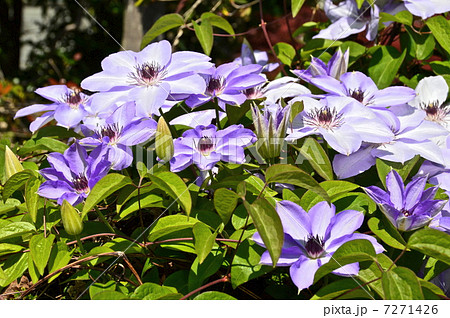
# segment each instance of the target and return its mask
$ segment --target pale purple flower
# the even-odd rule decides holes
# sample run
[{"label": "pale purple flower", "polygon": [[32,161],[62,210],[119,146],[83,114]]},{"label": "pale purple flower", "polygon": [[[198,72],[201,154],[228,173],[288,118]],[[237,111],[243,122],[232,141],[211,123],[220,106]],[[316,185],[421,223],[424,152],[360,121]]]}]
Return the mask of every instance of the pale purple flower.
[{"label": "pale purple flower", "polygon": [[[430,223],[428,227],[433,228],[447,233],[450,234],[450,202],[447,201],[447,202],[444,207],[433,219]],[[448,196],[449,192],[447,192]]]},{"label": "pale purple flower", "polygon": [[312,38],[321,38],[333,40],[343,39],[353,34],[357,34],[365,30],[367,40],[371,41],[375,40],[377,34],[379,19],[379,9],[376,4],[370,5],[365,1],[359,10],[355,1],[356,0],[346,0],[335,5],[332,0],[325,0],[324,5],[324,11],[332,23],[328,28],[320,31],[318,35],[317,35]]},{"label": "pale purple flower", "polygon": [[222,130],[218,131],[216,125],[211,125],[205,126],[201,125],[183,133],[182,137],[178,138],[174,141],[174,155],[170,162],[171,171],[176,172],[183,170],[190,165],[194,163],[200,170],[211,170],[218,161],[222,161],[243,164],[245,160],[244,148],[248,146],[256,141],[256,137],[252,131],[243,127],[242,125],[232,125]]},{"label": "pale purple flower", "polygon": [[413,179],[405,188],[401,176],[393,169],[386,177],[386,184],[387,192],[375,186],[364,188],[365,192],[377,203],[380,209],[394,226],[402,231],[411,231],[428,225],[432,220],[443,208],[446,203],[444,200],[434,200],[437,189],[437,187],[432,187],[425,190],[425,186],[427,181],[427,177],[420,177]]},{"label": "pale purple flower", "polygon": [[139,52],[125,51],[112,54],[102,61],[102,71],[83,80],[80,86],[91,91],[99,91],[104,93],[112,94],[111,102],[126,101],[135,101],[137,106],[137,112],[139,116],[148,116],[159,114],[159,110],[163,105],[167,104],[167,100],[181,100],[191,94],[198,94],[205,91],[205,80],[198,74],[211,68],[210,58],[203,54],[187,51],[171,53],[171,44],[165,40],[149,45]]},{"label": "pale purple flower", "polygon": [[111,162],[113,170],[121,170],[130,166],[133,160],[133,155],[130,146],[132,146],[146,142],[154,136],[157,124],[156,121],[150,118],[141,118],[135,116],[136,111],[134,102],[129,102],[119,107],[112,115],[105,119],[105,123],[98,126],[92,129],[83,129],[83,132],[87,137],[80,140],[80,144],[92,147],[96,147],[104,143],[109,150],[109,154],[107,160]]},{"label": "pale purple flower", "polygon": [[304,105],[304,109],[301,113],[297,115],[288,131],[287,141],[293,141],[309,135],[322,135],[331,147],[340,153],[348,155],[358,150],[363,142],[382,143],[391,141],[394,136],[392,132],[386,124],[378,118],[372,110],[353,100],[331,97],[318,101],[308,97],[302,97],[291,100],[290,103],[298,101],[303,101]]},{"label": "pale purple flower", "polygon": [[47,159],[51,167],[40,170],[40,174],[47,180],[39,187],[38,194],[43,197],[56,200],[61,205],[65,199],[72,205],[76,205],[82,202],[88,195],[97,182],[107,174],[112,164],[107,159],[108,153],[108,149],[103,145],[96,148],[88,155],[86,149],[77,142],[75,142],[63,154],[57,153],[52,153],[48,155]]},{"label": "pale purple flower", "polygon": [[445,294],[448,297],[450,297],[450,267],[442,272],[432,279],[430,281],[440,288]]},{"label": "pale purple flower", "polygon": [[415,91],[408,87],[394,86],[379,90],[374,82],[371,78],[360,72],[347,72],[340,77],[340,81],[334,78],[327,76],[319,76],[311,78],[310,82],[330,95],[340,96],[349,99],[353,99],[370,108],[376,109],[399,105],[406,103],[412,100],[416,95]]},{"label": "pale purple flower", "polygon": [[410,11],[413,15],[420,16],[423,20],[436,14],[443,13],[450,11],[450,2],[446,0],[404,0],[404,5],[408,11]]},{"label": "pale purple flower", "polygon": [[349,50],[348,48],[344,54],[341,50],[340,47],[331,58],[326,65],[321,59],[315,57],[311,57],[311,63],[309,67],[305,70],[294,70],[290,71],[306,82],[310,82],[311,78],[319,76],[329,76],[338,80],[340,79],[341,75],[347,72],[348,65],[349,61]]},{"label": "pale purple flower", "polygon": [[410,105],[418,109],[423,110],[426,114],[426,120],[438,123],[450,131],[450,105],[445,103],[449,89],[445,79],[441,76],[430,76],[432,77],[427,77],[420,80],[416,88],[416,97],[408,103]]},{"label": "pale purple flower", "polygon": [[[310,209],[307,214],[300,206],[292,202],[284,200],[277,203],[276,209],[282,223],[284,234],[284,242],[277,266],[290,266],[290,277],[299,290],[307,288],[313,284],[315,274],[318,269],[329,261],[336,250],[343,244],[352,240],[361,239],[369,240],[373,245],[376,253],[384,252],[384,248],[371,236],[354,232],[363,224],[364,216],[362,212],[351,210],[346,210],[336,214],[335,206],[324,201],[318,203]],[[357,275],[359,271],[359,263],[350,263],[332,272],[337,275],[344,276]],[[261,257],[260,263],[266,265],[272,265],[272,260],[268,251],[264,251]],[[257,231],[252,237],[257,244],[266,247]]]},{"label": "pale purple flower", "polygon": [[195,94],[191,95],[187,98],[186,103],[189,107],[196,107],[206,103],[212,99],[217,98],[218,104],[225,111],[225,104],[236,105],[241,105],[246,101],[247,97],[242,91],[256,86],[266,81],[264,77],[259,74],[262,68],[260,65],[253,64],[242,66],[232,62],[231,63],[223,64],[216,68],[211,70],[211,74],[207,75],[203,75],[206,82],[206,89],[200,94]]},{"label": "pale purple flower", "polygon": [[279,63],[268,63],[268,56],[267,52],[258,50],[253,50],[249,45],[249,44],[244,42],[241,47],[241,56],[233,60],[233,62],[239,65],[243,66],[253,64],[258,64],[262,66],[262,72],[270,72],[276,69],[279,65]]},{"label": "pale purple flower", "polygon": [[338,154],[334,157],[333,164],[333,169],[338,177],[342,179],[350,177],[366,171],[375,164],[377,158],[390,161],[403,163],[413,158],[414,156],[419,155],[426,159],[442,164],[444,160],[441,149],[429,139],[446,134],[446,130],[440,126],[425,120],[424,119],[425,114],[407,105],[393,107],[377,112],[377,116],[384,121],[394,134],[394,138],[388,142],[367,144],[366,142],[358,151],[347,156]]},{"label": "pale purple flower", "polygon": [[34,120],[30,125],[30,129],[33,133],[40,128],[54,119],[56,120],[58,125],[67,128],[75,128],[82,120],[86,114],[85,108],[89,101],[89,97],[76,89],[71,89],[64,85],[54,85],[41,88],[39,88],[34,92],[54,103],[50,104],[35,104],[18,110],[14,118],[24,117],[25,116],[36,113],[45,112],[44,114]]},{"label": "pale purple flower", "polygon": [[[200,125],[206,126],[212,123],[212,121],[217,119],[216,116],[216,111],[213,109],[206,109],[208,110],[194,111],[178,116],[169,122],[170,125],[180,125],[187,126],[193,128]],[[219,110],[219,119],[220,121],[226,117],[226,113]]]}]

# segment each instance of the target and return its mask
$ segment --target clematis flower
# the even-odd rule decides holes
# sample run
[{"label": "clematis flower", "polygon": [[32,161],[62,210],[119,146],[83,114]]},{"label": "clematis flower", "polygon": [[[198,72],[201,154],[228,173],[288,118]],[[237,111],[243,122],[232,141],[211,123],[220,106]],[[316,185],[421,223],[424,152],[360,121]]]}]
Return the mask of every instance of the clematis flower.
[{"label": "clematis flower", "polygon": [[[364,216],[362,212],[351,210],[346,210],[336,214],[335,206],[326,202],[320,202],[311,208],[308,213],[295,203],[285,200],[277,203],[276,209],[282,223],[284,234],[284,243],[277,266],[290,266],[290,276],[295,285],[301,290],[312,285],[316,271],[330,260],[334,252],[343,244],[352,240],[361,239],[370,240],[377,254],[383,252],[384,248],[371,236],[354,232],[363,224]],[[359,263],[352,263],[335,270],[334,274],[344,276],[357,275],[359,271]],[[268,251],[264,251],[261,257],[260,263],[266,265],[272,265],[272,260]],[[258,245],[265,246],[258,232],[251,237]]]},{"label": "clematis flower", "polygon": [[110,151],[107,159],[112,163],[112,170],[121,170],[130,166],[133,160],[133,155],[130,147],[147,141],[153,137],[155,133],[157,124],[156,121],[150,118],[140,118],[135,116],[136,111],[134,102],[129,102],[118,108],[112,115],[105,119],[105,123],[96,127],[91,130],[86,127],[82,130],[87,137],[80,140],[80,144],[92,147],[96,147],[105,144]]},{"label": "clematis flower", "polygon": [[309,67],[305,70],[294,70],[290,71],[306,82],[310,82],[311,78],[318,76],[329,76],[338,80],[340,79],[341,75],[347,72],[348,65],[349,61],[349,50],[348,48],[344,54],[341,50],[340,47],[331,58],[326,65],[321,59],[315,57],[311,57],[311,63]]},{"label": "clematis flower", "polygon": [[223,161],[235,163],[244,163],[245,159],[244,148],[248,146],[256,141],[256,137],[252,131],[243,127],[242,125],[232,125],[222,130],[217,131],[217,127],[211,124],[207,126],[200,125],[193,129],[185,131],[182,136],[174,141],[174,155],[170,162],[171,171],[176,172],[183,170],[194,162],[200,170],[210,170],[219,161]]},{"label": "clematis flower", "polygon": [[404,0],[404,5],[408,11],[417,16],[420,16],[423,20],[436,14],[443,13],[450,11],[450,2],[441,0]]},{"label": "clematis flower", "polygon": [[210,75],[204,75],[206,83],[206,90],[200,94],[194,94],[188,97],[185,104],[191,107],[197,107],[217,97],[218,105],[224,110],[226,104],[235,105],[240,105],[246,101],[247,97],[242,91],[258,85],[266,81],[264,77],[259,74],[262,68],[260,65],[252,64],[243,66],[239,66],[238,64],[232,62],[221,65],[215,69],[212,70]]},{"label": "clematis flower", "polygon": [[441,149],[430,139],[446,134],[446,130],[442,127],[428,121],[424,120],[424,113],[417,110],[407,105],[393,107],[377,112],[378,117],[383,120],[392,131],[394,135],[393,140],[382,143],[364,143],[359,150],[347,156],[337,154],[333,160],[333,169],[338,177],[342,179],[357,175],[367,170],[376,163],[376,158],[403,163],[413,158],[414,156],[419,155],[438,164],[442,164],[444,160]]},{"label": "clematis flower", "polygon": [[375,186],[364,188],[364,190],[378,205],[380,209],[394,226],[402,231],[411,231],[428,225],[432,220],[443,208],[446,203],[444,200],[433,200],[438,187],[432,187],[425,190],[427,177],[420,177],[413,179],[405,188],[401,176],[393,169],[386,177],[386,184],[387,192]]},{"label": "clematis flower", "polygon": [[82,120],[86,114],[85,108],[89,101],[89,97],[77,89],[71,89],[64,85],[54,85],[41,88],[39,88],[34,92],[54,103],[50,104],[35,104],[19,110],[16,114],[14,118],[23,117],[32,114],[43,112],[45,112],[43,115],[35,119],[30,125],[30,131],[34,133],[37,130],[52,120],[55,119],[58,125],[67,128],[75,128]]},{"label": "clematis flower", "polygon": [[450,132],[450,105],[445,103],[449,89],[446,82],[442,76],[430,76],[432,77],[427,77],[420,80],[416,88],[416,97],[408,103],[410,105],[425,112],[426,114],[426,120],[437,123],[444,127]]},{"label": "clematis flower", "polygon": [[318,76],[311,79],[311,83],[331,95],[344,97],[348,99],[353,99],[366,106],[376,110],[380,108],[384,108],[390,106],[400,105],[411,101],[416,95],[415,91],[408,87],[394,86],[379,90],[371,78],[360,72],[347,72],[340,77],[340,81],[334,78],[327,76]]},{"label": "clematis flower", "polygon": [[[447,202],[444,207],[433,219],[430,223],[428,227],[433,228],[447,233],[450,234],[450,202]],[[447,194],[449,194],[448,191]]]},{"label": "clematis flower", "polygon": [[374,112],[358,103],[356,101],[338,98],[328,98],[318,101],[308,97],[303,97],[299,98],[295,98],[289,102],[304,101],[304,109],[301,113],[297,115],[292,124],[292,128],[288,130],[287,141],[293,141],[313,134],[322,135],[331,147],[340,153],[347,155],[351,154],[359,149],[363,141],[378,143],[388,142],[392,140],[394,136],[392,132],[386,124],[377,118]]},{"label": "clematis flower", "polygon": [[239,65],[243,66],[253,64],[258,64],[262,66],[262,72],[270,72],[276,69],[279,65],[279,63],[268,63],[268,56],[267,52],[258,50],[253,50],[248,43],[244,42],[241,47],[241,56],[233,60],[233,62]]},{"label": "clematis flower", "polygon": [[332,0],[325,0],[324,5],[324,11],[332,23],[328,28],[320,31],[318,35],[317,35],[312,38],[321,38],[333,40],[343,39],[353,34],[357,34],[365,30],[366,30],[366,39],[372,42],[376,38],[379,20],[379,9],[377,5],[373,3],[371,5],[365,1],[359,10],[355,0],[346,0],[335,5]]},{"label": "clematis flower", "polygon": [[208,56],[199,53],[186,51],[171,53],[171,44],[165,40],[149,45],[139,52],[125,51],[112,54],[102,61],[102,71],[82,80],[81,85],[84,89],[111,94],[110,103],[118,102],[135,101],[137,106],[137,112],[139,116],[149,116],[159,113],[159,109],[165,104],[168,99],[179,101],[190,94],[199,94],[205,91],[205,83],[203,79],[198,73],[210,69],[212,65]]},{"label": "clematis flower", "polygon": [[108,149],[103,145],[96,148],[88,155],[86,150],[77,142],[69,147],[63,154],[57,153],[50,153],[47,158],[51,168],[45,168],[39,171],[42,176],[47,180],[39,187],[38,194],[43,197],[56,200],[61,205],[65,199],[72,205],[76,205],[82,202],[88,195],[97,182],[107,174],[112,164],[107,159],[108,153]]}]

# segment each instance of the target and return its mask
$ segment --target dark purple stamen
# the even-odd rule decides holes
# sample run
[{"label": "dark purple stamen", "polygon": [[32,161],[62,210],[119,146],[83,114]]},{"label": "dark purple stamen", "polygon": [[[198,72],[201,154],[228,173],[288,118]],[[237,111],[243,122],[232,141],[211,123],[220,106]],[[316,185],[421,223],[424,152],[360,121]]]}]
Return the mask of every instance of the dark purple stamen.
[{"label": "dark purple stamen", "polygon": [[433,101],[434,102],[432,102],[428,104],[421,103],[421,108],[426,112],[428,120],[436,122],[443,122],[445,117],[450,113],[450,108],[447,107],[443,105],[440,105],[438,101]]},{"label": "dark purple stamen", "polygon": [[410,216],[412,214],[409,210],[402,208],[400,212],[406,217]]},{"label": "dark purple stamen", "polygon": [[135,72],[129,75],[135,85],[144,86],[149,86],[158,84],[165,76],[167,72],[160,66],[156,63],[145,63],[135,67]]},{"label": "dark purple stamen", "polygon": [[214,148],[214,144],[211,138],[203,136],[200,140],[198,146],[199,151],[204,155],[209,155],[213,149]]},{"label": "dark purple stamen", "polygon": [[216,94],[217,95],[221,93],[224,87],[225,81],[223,77],[214,78],[212,77],[207,80],[207,86],[206,90],[207,94],[212,95]]},{"label": "dark purple stamen", "polygon": [[84,174],[80,173],[79,175],[72,180],[73,186],[77,193],[88,193],[90,190],[86,176]]},{"label": "dark purple stamen", "polygon": [[357,89],[353,90],[349,90],[349,96],[362,103],[364,99],[364,92],[360,89]]},{"label": "dark purple stamen", "polygon": [[308,113],[304,118],[305,124],[312,126],[325,128],[331,130],[340,127],[343,123],[342,114],[337,112],[334,108],[330,109],[327,105],[319,109],[315,109]]},{"label": "dark purple stamen", "polygon": [[81,92],[80,90],[76,89],[69,93],[66,93],[64,97],[64,101],[72,108],[76,109],[83,100],[80,94]]},{"label": "dark purple stamen", "polygon": [[116,123],[109,125],[102,127],[98,134],[101,137],[99,138],[108,137],[110,141],[108,142],[112,143],[116,141],[120,135],[121,133],[121,127]]},{"label": "dark purple stamen", "polygon": [[306,242],[305,248],[310,258],[311,258],[315,259],[320,257],[324,252],[323,245],[324,247],[324,242],[323,238],[319,237],[319,235],[313,236],[314,235],[310,235],[307,239],[307,244]]}]

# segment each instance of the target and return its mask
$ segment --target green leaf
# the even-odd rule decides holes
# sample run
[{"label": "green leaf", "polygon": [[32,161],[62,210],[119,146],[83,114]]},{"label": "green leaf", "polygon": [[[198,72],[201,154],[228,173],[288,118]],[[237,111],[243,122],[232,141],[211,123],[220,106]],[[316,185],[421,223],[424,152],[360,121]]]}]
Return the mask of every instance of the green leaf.
[{"label": "green leaf", "polygon": [[305,1],[306,0],[291,0],[292,16],[292,17],[296,17],[296,16],[300,10],[303,5]]},{"label": "green leaf", "polygon": [[0,241],[2,241],[15,237],[21,236],[25,234],[33,232],[36,230],[34,226],[30,223],[26,222],[16,222],[12,223],[9,223],[5,225],[0,225]]},{"label": "green leaf", "polygon": [[450,265],[450,235],[435,229],[427,228],[416,231],[412,234],[408,241],[407,246],[412,249],[416,250],[426,255],[430,256],[447,264]]},{"label": "green leaf", "polygon": [[[418,34],[411,29],[412,28],[407,27],[406,30],[409,36],[410,54],[415,58],[419,60],[425,60],[429,58],[433,52],[435,48],[435,41],[433,35],[429,34]],[[402,12],[407,12],[406,10]]]},{"label": "green leaf", "polygon": [[224,253],[222,250],[218,250],[214,253],[210,253],[206,258],[202,264],[199,263],[199,258],[197,257],[192,264],[188,280],[189,291],[192,291],[198,288],[203,284],[205,280],[216,273],[220,268],[224,259]]},{"label": "green leaf", "polygon": [[18,154],[21,156],[23,156],[39,150],[43,151],[52,152],[56,152],[63,153],[68,147],[66,143],[60,141],[53,138],[45,137],[40,138],[35,138],[31,139],[24,143],[24,145],[19,149]]},{"label": "green leaf", "polygon": [[283,245],[284,237],[283,227],[280,218],[275,209],[265,198],[258,198],[251,204],[245,201],[243,202],[248,212],[270,255],[274,266],[275,267],[281,254],[281,250]]},{"label": "green leaf", "polygon": [[8,179],[15,174],[19,172],[24,170],[24,169],[16,155],[15,155],[7,145],[5,145],[4,159],[5,161],[4,166],[6,179]]},{"label": "green leaf", "polygon": [[421,156],[417,155],[415,157],[409,160],[403,164],[401,163],[384,160],[377,158],[376,163],[377,172],[380,180],[385,187],[386,177],[389,172],[393,169],[397,171],[404,181],[406,180],[412,170],[418,161]]},{"label": "green leaf", "polygon": [[31,238],[29,245],[32,258],[40,274],[43,275],[49,259],[52,248],[53,242],[55,238],[55,235],[51,234],[46,238],[42,232],[41,234],[35,235]]},{"label": "green leaf", "polygon": [[200,265],[202,263],[211,251],[213,247],[215,242],[216,234],[211,233],[209,227],[203,223],[199,222],[194,224],[193,228],[194,240],[194,245],[198,258]]},{"label": "green leaf", "polygon": [[25,195],[26,205],[29,213],[33,222],[36,223],[38,208],[39,198],[40,198],[37,192],[41,184],[41,181],[37,178],[29,178],[25,185]]},{"label": "green leaf", "polygon": [[269,167],[266,171],[266,183],[271,183],[275,182],[284,183],[295,185],[312,191],[318,194],[328,201],[331,200],[326,192],[313,177],[304,171],[294,166],[287,164],[276,164]]},{"label": "green leaf", "polygon": [[220,292],[216,291],[209,291],[201,294],[200,294],[193,299],[196,300],[235,300],[237,299],[225,293]]},{"label": "green leaf", "polygon": [[41,276],[32,258],[32,257],[31,253],[28,253],[28,263],[27,261],[28,267],[28,272],[31,278],[33,283],[36,284]]},{"label": "green leaf", "polygon": [[[65,266],[70,263],[72,253],[68,251],[67,246],[64,242],[57,242],[57,244],[53,246],[48,262],[48,269],[49,273],[52,273],[61,268]],[[58,274],[53,276],[49,279],[49,283],[56,279],[60,274],[61,273]]]},{"label": "green leaf", "polygon": [[403,62],[406,55],[406,49],[400,54],[394,47],[390,46],[380,46],[373,54],[370,60],[369,64],[368,75],[372,78],[379,89],[382,89],[390,86]]},{"label": "green leaf", "polygon": [[373,217],[368,221],[368,225],[371,231],[386,244],[394,248],[402,250],[406,248],[406,243],[398,231],[389,221],[385,219],[381,220],[375,217]]},{"label": "green leaf", "polygon": [[0,214],[4,214],[13,211],[21,205],[21,203],[19,200],[15,199],[8,199],[4,202],[0,200]]},{"label": "green leaf", "polygon": [[193,227],[195,223],[201,222],[194,218],[189,218],[185,216],[180,214],[175,214],[177,215],[172,215],[163,217],[157,220],[154,225],[153,224],[149,231],[148,241],[154,241],[162,236],[181,230]]},{"label": "green leaf", "polygon": [[427,20],[426,23],[435,38],[444,50],[450,55],[450,23],[445,17],[441,15],[437,15]]},{"label": "green leaf", "polygon": [[357,281],[352,278],[348,278],[329,283],[320,289],[310,300],[331,300],[335,298],[343,299],[347,299],[364,298],[373,299],[372,293],[365,287],[358,288],[344,296],[340,297],[339,296],[353,289],[361,286],[361,284]]},{"label": "green leaf", "polygon": [[414,272],[407,268],[403,267],[396,267],[389,271],[383,273],[382,278],[382,284],[385,297],[386,300],[423,300],[423,295],[421,287],[418,279]]},{"label": "green leaf", "polygon": [[429,63],[432,69],[435,74],[440,75],[450,74],[450,61],[433,61]]},{"label": "green leaf", "polygon": [[356,0],[356,2],[358,9],[361,9],[362,5],[363,4],[365,0]]},{"label": "green leaf", "polygon": [[89,294],[91,299],[94,299],[94,296],[99,293],[101,292],[108,291],[115,291],[116,287],[116,282],[114,281],[109,281],[103,284],[98,282],[96,282],[92,283],[89,288]]},{"label": "green leaf", "polygon": [[201,24],[199,25],[194,21],[192,21],[194,28],[195,34],[200,43],[205,54],[208,55],[212,52],[211,51],[213,44],[214,37],[213,36],[213,31],[212,26],[209,20],[202,20]]},{"label": "green leaf", "polygon": [[366,52],[366,47],[362,45],[352,41],[346,41],[340,45],[342,52],[345,52],[348,48],[349,50],[349,66],[351,65]]},{"label": "green leaf", "polygon": [[227,32],[228,34],[233,35],[235,34],[234,30],[232,26],[226,19],[211,12],[206,12],[201,15],[201,20],[203,24],[203,21],[208,20],[212,26],[214,26],[219,28]]},{"label": "green leaf", "polygon": [[133,294],[130,295],[131,300],[132,299],[149,300],[156,299],[165,295],[171,294],[173,293],[177,293],[177,291],[174,287],[161,286],[157,284],[148,282],[150,283],[145,283],[137,288],[136,289]]},{"label": "green leaf", "polygon": [[405,11],[401,11],[394,15],[389,14],[384,12],[380,12],[380,22],[396,22],[409,26],[411,26],[413,21],[413,16],[409,11],[403,10]]},{"label": "green leaf", "polygon": [[170,172],[163,172],[153,175],[149,175],[149,177],[153,183],[157,185],[161,190],[165,192],[175,200],[179,203],[188,216],[190,214],[192,206],[192,201],[190,193],[187,186],[184,182],[179,176],[174,173]]},{"label": "green leaf", "polygon": [[382,272],[380,271],[380,267],[385,271],[392,266],[394,268],[396,267],[392,260],[389,257],[382,253],[376,255],[376,259],[378,263],[372,262],[369,267],[364,268],[360,268],[357,278],[363,282],[366,283],[372,282],[368,286],[374,291],[382,298],[384,298],[384,294],[381,281]]},{"label": "green leaf", "polygon": [[26,170],[21,171],[11,176],[6,182],[3,189],[2,196],[3,202],[4,202],[16,191],[23,187],[27,181],[30,177],[34,176],[33,172],[30,170],[26,169]]},{"label": "green leaf", "polygon": [[97,182],[93,188],[90,192],[86,200],[82,213],[82,218],[97,204],[104,199],[116,191],[129,184],[133,184],[130,178],[116,173],[112,173],[107,175]]},{"label": "green leaf", "polygon": [[302,101],[297,101],[292,104],[290,110],[289,122],[292,123],[295,118],[298,114],[304,110],[304,102]]},{"label": "green leaf", "polygon": [[222,220],[225,225],[227,224],[237,205],[239,197],[234,191],[229,190],[225,188],[220,188],[214,192],[214,206]]},{"label": "green leaf", "polygon": [[6,243],[0,243],[0,256],[4,255],[11,254],[18,252],[24,249],[24,247],[19,245],[12,244]]},{"label": "green leaf", "polygon": [[[237,250],[231,268],[231,279],[232,287],[235,288],[240,285],[245,283],[252,279],[259,277],[272,270],[272,267],[260,264],[261,256],[265,250],[264,248],[258,245],[253,241],[253,240],[247,239],[242,241]],[[239,233],[240,235],[240,231],[236,231],[235,233]]]},{"label": "green leaf", "polygon": [[78,236],[82,231],[83,229],[83,224],[82,219],[76,209],[68,202],[64,199],[61,208],[61,217],[65,231],[70,235]]},{"label": "green leaf", "polygon": [[[163,198],[157,194],[151,193],[142,193],[144,189],[141,189],[140,199],[138,201],[137,190],[136,188],[135,196],[124,205],[122,210],[119,215],[119,219],[123,219],[132,213],[139,210],[139,202],[141,209],[152,207],[162,207]],[[155,188],[151,189],[152,190]]]},{"label": "green leaf", "polygon": [[374,261],[376,253],[372,244],[369,240],[361,239],[356,240],[352,240],[341,245],[332,256],[328,263],[325,264],[320,267],[315,274],[314,283],[326,275],[339,268],[347,264],[358,262],[367,261]]},{"label": "green leaf", "polygon": [[279,42],[275,44],[273,48],[274,48],[275,53],[280,61],[284,64],[290,66],[296,54],[296,52],[295,48],[291,45],[287,43],[283,42]]},{"label": "green leaf", "polygon": [[317,140],[311,137],[307,137],[300,148],[293,147],[298,150],[302,156],[306,158],[316,172],[326,180],[333,180],[333,172],[332,168],[331,163],[325,151],[322,147],[317,141]]},{"label": "green leaf", "polygon": [[129,299],[128,296],[122,293],[117,291],[107,290],[108,291],[104,291],[96,293],[91,299],[94,300],[124,300]]},{"label": "green leaf", "polygon": [[9,256],[3,264],[2,267],[4,277],[0,277],[0,287],[5,287],[12,283],[12,282],[23,275],[28,266],[28,257],[29,257],[27,253],[22,253]]},{"label": "green leaf", "polygon": [[174,28],[179,27],[185,23],[182,16],[176,13],[171,13],[173,14],[168,14],[163,16],[157,20],[147,32],[144,36],[141,43],[141,49],[142,49],[155,39],[159,35],[169,30]]}]

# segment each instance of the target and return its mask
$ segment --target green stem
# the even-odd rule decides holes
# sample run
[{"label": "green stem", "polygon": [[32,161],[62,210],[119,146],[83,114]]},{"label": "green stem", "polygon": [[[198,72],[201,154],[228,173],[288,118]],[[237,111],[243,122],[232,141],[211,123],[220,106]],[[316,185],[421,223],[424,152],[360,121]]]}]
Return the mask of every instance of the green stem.
[{"label": "green stem", "polygon": [[217,104],[215,108],[216,118],[216,124],[218,128],[218,130],[221,130],[220,118],[219,113],[218,106]]},{"label": "green stem", "polygon": [[96,205],[95,208],[97,214],[100,219],[108,228],[112,233],[116,233],[116,232],[106,219],[99,209],[98,208]]},{"label": "green stem", "polygon": [[76,237],[77,243],[79,247],[81,252],[83,255],[87,253],[86,252],[84,248],[81,240],[80,239],[79,235],[76,235]]}]

